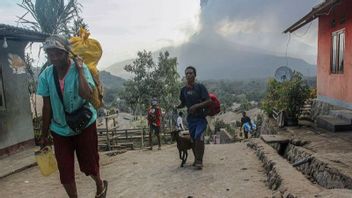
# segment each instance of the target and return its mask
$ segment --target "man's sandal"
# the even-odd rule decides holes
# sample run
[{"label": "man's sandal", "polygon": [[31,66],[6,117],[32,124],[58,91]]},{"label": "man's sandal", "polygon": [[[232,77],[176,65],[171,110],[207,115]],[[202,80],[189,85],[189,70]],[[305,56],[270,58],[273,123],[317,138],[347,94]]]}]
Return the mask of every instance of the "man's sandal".
[{"label": "man's sandal", "polygon": [[103,181],[104,187],[104,188],[102,192],[98,195],[95,196],[95,198],[105,198],[106,196],[108,186],[108,182],[105,180]]}]

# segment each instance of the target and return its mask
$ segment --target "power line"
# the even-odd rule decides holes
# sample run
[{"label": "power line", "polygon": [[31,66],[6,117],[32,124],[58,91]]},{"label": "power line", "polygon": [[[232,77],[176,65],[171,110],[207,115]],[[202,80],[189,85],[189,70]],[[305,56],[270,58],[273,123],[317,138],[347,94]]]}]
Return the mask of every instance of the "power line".
[{"label": "power line", "polygon": [[302,35],[296,34],[296,32],[293,32],[293,34],[297,37],[301,38],[305,36],[308,32],[309,31],[311,26],[313,22],[312,20],[306,30]]},{"label": "power line", "polygon": [[291,34],[290,32],[286,46],[286,50],[285,54],[286,60],[286,66],[288,66],[288,48],[291,38]]},{"label": "power line", "polygon": [[[309,25],[305,31],[302,35],[299,35],[294,32],[293,31],[293,35],[299,38],[303,38],[309,31],[313,22],[312,20]],[[291,40],[291,34],[290,32],[286,46],[286,50],[285,54],[286,60],[286,66],[288,66],[288,47]]]}]

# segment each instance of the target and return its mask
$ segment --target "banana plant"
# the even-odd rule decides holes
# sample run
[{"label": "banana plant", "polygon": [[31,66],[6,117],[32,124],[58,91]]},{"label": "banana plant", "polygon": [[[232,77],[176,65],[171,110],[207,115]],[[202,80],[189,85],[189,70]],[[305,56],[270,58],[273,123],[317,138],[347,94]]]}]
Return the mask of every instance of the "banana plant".
[{"label": "banana plant", "polygon": [[[33,29],[33,30],[43,32],[49,34],[62,34],[68,36],[74,35],[77,32],[74,32],[76,28],[73,26],[78,25],[79,26],[83,24],[77,24],[77,22],[83,23],[83,20],[79,16],[82,6],[75,0],[23,0],[21,4],[17,4],[25,10],[25,12],[22,16],[18,17],[19,22]],[[30,16],[33,19],[29,19]]]}]

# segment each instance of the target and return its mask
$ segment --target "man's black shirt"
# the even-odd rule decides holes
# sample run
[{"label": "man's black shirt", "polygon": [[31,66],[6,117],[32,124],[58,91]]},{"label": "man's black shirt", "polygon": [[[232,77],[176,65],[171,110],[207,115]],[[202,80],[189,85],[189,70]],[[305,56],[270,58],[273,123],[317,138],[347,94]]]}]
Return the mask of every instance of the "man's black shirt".
[{"label": "man's black shirt", "polygon": [[242,126],[246,123],[248,122],[250,125],[251,127],[251,119],[247,116],[243,117],[241,119],[241,126]]},{"label": "man's black shirt", "polygon": [[[195,83],[193,86],[193,87],[186,86],[181,89],[180,98],[180,100],[183,106],[186,106],[187,108],[188,109],[195,104],[197,104],[209,99],[209,95],[207,90],[204,85],[203,85],[199,83]],[[201,117],[205,117],[206,115],[205,109],[199,109],[193,114],[188,114],[189,117],[195,117],[193,118]]]}]

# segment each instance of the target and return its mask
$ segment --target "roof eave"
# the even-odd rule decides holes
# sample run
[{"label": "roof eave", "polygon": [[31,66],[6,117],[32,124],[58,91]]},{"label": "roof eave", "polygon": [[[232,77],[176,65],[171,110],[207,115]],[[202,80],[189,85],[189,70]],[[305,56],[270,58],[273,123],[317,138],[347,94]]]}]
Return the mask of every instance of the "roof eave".
[{"label": "roof eave", "polygon": [[335,6],[341,2],[341,0],[326,0],[326,1],[314,7],[313,8],[311,11],[299,20],[284,31],[283,33],[291,33],[299,29],[310,22],[314,20],[323,14],[322,12],[326,11],[327,9],[331,9]]},{"label": "roof eave", "polygon": [[38,36],[34,35],[25,35],[27,36],[20,35],[6,34],[2,34],[1,36],[0,34],[0,39],[3,39],[5,36],[8,41],[15,41],[32,42],[44,42],[45,40],[49,35]]},{"label": "roof eave", "polygon": [[40,32],[27,29],[13,26],[10,25],[0,24],[0,39],[7,37],[5,38],[8,40],[17,41],[36,42],[43,42],[50,35],[45,33]]}]

